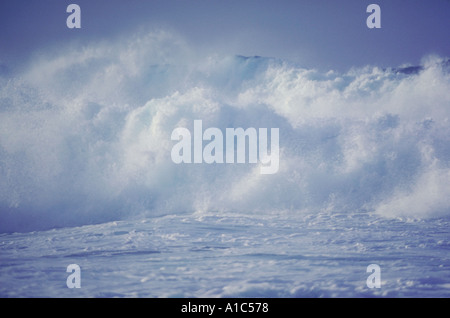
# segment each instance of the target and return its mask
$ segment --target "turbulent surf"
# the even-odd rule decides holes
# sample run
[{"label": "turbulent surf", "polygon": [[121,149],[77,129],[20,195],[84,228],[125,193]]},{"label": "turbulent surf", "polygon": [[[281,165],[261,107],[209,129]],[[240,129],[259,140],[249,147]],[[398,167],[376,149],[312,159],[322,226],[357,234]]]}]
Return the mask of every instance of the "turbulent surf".
[{"label": "turbulent surf", "polygon": [[[156,32],[118,41],[90,44],[79,50],[66,49],[37,56],[18,69],[3,63],[0,68],[0,231],[1,273],[0,296],[23,296],[231,296],[390,296],[449,295],[448,223],[450,214],[450,88],[449,59],[441,57],[424,57],[422,65],[393,65],[391,69],[372,65],[343,72],[318,70],[275,58],[235,56],[202,55],[179,38],[166,32]],[[279,169],[274,174],[261,174],[259,164],[251,163],[179,165],[171,161],[172,131],[180,126],[192,131],[195,120],[224,132],[228,128],[261,127],[279,129]],[[83,286],[78,294],[64,286],[67,265],[73,263],[81,265]],[[381,290],[366,289],[366,267],[373,262],[382,268]]]}]

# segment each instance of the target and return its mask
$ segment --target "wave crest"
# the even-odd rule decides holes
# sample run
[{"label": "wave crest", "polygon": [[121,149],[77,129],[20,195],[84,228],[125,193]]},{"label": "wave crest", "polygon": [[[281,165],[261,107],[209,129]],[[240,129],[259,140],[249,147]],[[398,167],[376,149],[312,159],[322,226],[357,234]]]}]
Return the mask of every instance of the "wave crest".
[{"label": "wave crest", "polygon": [[[0,231],[24,231],[109,221],[139,214],[154,215],[205,210],[251,213],[284,211],[351,210],[375,211],[385,216],[430,217],[448,215],[450,210],[450,124],[450,79],[447,60],[430,56],[421,66],[384,69],[369,66],[342,73],[331,71],[323,73],[272,58],[233,56],[200,56],[182,40],[166,32],[155,32],[112,43],[99,43],[78,51],[72,51],[37,59],[21,74],[0,73]],[[191,129],[194,119],[202,119],[205,127],[280,127],[280,171],[274,175],[260,175],[257,167],[251,164],[221,165],[176,165],[170,160],[171,131],[181,126]]]}]

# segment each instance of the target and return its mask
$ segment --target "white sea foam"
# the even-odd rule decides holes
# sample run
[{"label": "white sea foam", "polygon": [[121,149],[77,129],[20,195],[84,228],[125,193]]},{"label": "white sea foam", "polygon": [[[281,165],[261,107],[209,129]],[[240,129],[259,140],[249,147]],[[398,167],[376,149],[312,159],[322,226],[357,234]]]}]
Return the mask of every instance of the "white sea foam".
[{"label": "white sea foam", "polygon": [[[341,73],[331,71],[323,73],[271,58],[232,56],[203,56],[177,36],[161,31],[111,42],[98,43],[82,48],[70,48],[35,58],[22,72],[0,72],[0,231],[23,231],[110,221],[140,214],[153,215],[199,211],[231,211],[241,213],[268,213],[330,210],[341,211],[374,211],[389,217],[433,217],[450,214],[450,79],[448,61],[439,57],[427,57],[422,66],[386,69],[370,66]],[[170,137],[174,127],[185,127],[191,130],[195,119],[201,119],[206,127],[217,127],[224,131],[229,127],[255,127],[280,128],[280,154],[279,171],[272,175],[260,175],[258,164],[196,165],[175,165],[170,158],[173,142]]]}]

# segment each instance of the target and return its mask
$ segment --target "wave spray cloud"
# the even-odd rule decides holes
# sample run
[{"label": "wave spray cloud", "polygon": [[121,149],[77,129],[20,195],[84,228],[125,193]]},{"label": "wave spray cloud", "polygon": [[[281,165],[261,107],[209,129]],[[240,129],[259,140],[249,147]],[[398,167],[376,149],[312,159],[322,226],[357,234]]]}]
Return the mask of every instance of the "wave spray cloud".
[{"label": "wave spray cloud", "polygon": [[94,43],[79,51],[66,50],[37,57],[19,71],[0,74],[0,232],[24,231],[107,222],[141,215],[154,216],[203,211],[261,213],[343,210],[374,212],[387,217],[435,217],[449,214],[450,168],[449,62],[437,56],[426,57],[420,65],[384,69],[376,66],[355,68],[343,73],[331,70],[324,72],[274,58],[200,54],[180,37],[167,31],[143,33],[117,41]]}]

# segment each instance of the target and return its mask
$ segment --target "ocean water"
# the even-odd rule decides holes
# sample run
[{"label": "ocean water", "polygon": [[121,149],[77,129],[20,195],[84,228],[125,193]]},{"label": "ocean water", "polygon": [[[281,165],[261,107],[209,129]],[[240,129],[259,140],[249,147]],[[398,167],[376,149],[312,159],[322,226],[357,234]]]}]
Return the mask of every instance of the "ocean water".
[{"label": "ocean water", "polygon": [[[450,215],[450,81],[448,57],[425,56],[421,65],[397,65],[388,68],[372,65],[343,72],[317,70],[275,58],[209,55],[201,54],[173,34],[161,31],[143,34],[117,41],[91,44],[81,49],[66,48],[37,55],[19,68],[2,63],[0,69],[0,297],[396,297],[450,297],[449,223]],[[202,120],[204,127],[231,128],[280,128],[280,166],[277,174],[261,175],[258,164],[174,164],[171,159],[171,132],[179,126],[192,130],[194,120]],[[81,269],[81,288],[67,288],[67,265],[78,264]],[[381,288],[369,288],[366,283],[370,263],[381,266]]]},{"label": "ocean water", "polygon": [[[118,221],[78,227],[1,235],[0,296],[5,297],[450,297],[450,264],[448,235],[449,219],[415,221],[389,220],[364,213],[321,213],[298,216],[284,215],[245,216],[238,214],[195,213],[186,215],[173,215],[130,221]],[[81,288],[69,289],[66,285],[68,264],[79,264]],[[371,272],[366,272],[369,264],[380,265],[380,288],[369,288],[366,282]]]}]

